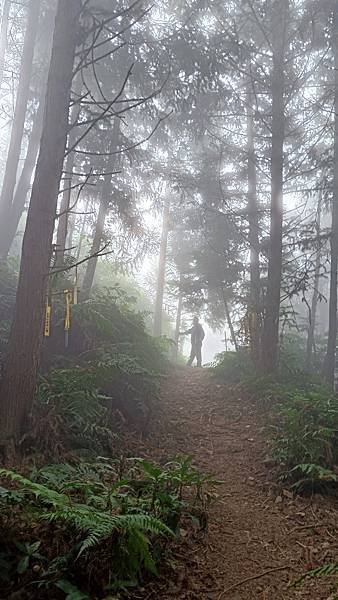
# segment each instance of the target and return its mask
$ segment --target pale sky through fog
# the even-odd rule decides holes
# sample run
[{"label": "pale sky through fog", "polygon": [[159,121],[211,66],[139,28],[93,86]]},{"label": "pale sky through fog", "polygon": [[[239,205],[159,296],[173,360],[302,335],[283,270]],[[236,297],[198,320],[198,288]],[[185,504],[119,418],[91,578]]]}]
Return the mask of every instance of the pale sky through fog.
[{"label": "pale sky through fog", "polygon": [[218,332],[213,332],[206,324],[201,321],[203,327],[205,331],[205,339],[203,345],[203,354],[202,356],[203,360],[203,364],[209,363],[215,359],[215,355],[225,350],[224,333]]}]

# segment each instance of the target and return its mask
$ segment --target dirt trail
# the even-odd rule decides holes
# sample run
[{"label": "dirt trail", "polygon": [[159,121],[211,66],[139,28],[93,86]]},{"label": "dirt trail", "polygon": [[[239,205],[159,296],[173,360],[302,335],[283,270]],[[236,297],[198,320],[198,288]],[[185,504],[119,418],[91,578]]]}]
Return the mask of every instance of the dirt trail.
[{"label": "dirt trail", "polygon": [[333,600],[338,597],[333,591],[338,588],[334,583],[334,578],[323,580],[308,580],[299,588],[288,588],[289,582],[296,580],[309,568],[338,560],[338,511],[332,500],[319,497],[305,499],[295,498],[275,485],[267,460],[268,450],[254,406],[240,397],[238,392],[217,384],[206,371],[198,369],[182,369],[168,379],[163,387],[161,424],[165,423],[165,432],[151,440],[153,457],[171,457],[178,453],[193,454],[198,465],[205,471],[212,473],[225,483],[218,488],[219,499],[211,511],[208,532],[183,542],[178,548],[177,555],[180,565],[172,581],[160,582],[146,589],[143,598],[165,600],[170,598],[224,600],[245,600],[250,599],[273,600],[296,598],[310,598],[316,600]]}]

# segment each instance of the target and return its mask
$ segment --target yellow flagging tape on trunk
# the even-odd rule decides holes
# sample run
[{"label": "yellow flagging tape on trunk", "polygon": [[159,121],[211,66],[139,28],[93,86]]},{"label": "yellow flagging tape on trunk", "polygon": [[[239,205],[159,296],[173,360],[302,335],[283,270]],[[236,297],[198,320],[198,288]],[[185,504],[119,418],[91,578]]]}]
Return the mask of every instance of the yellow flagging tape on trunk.
[{"label": "yellow flagging tape on trunk", "polygon": [[64,291],[66,303],[66,311],[64,328],[65,332],[65,347],[68,348],[69,344],[69,332],[71,328],[71,306],[73,302],[73,292],[68,290]]},{"label": "yellow flagging tape on trunk", "polygon": [[64,291],[66,302],[66,308],[65,323],[64,327],[65,331],[69,331],[71,327],[71,306],[73,302],[73,295],[72,291],[66,290]]},{"label": "yellow flagging tape on trunk", "polygon": [[47,297],[46,304],[45,316],[44,333],[44,337],[50,337],[51,331],[51,306],[49,302],[49,300]]}]

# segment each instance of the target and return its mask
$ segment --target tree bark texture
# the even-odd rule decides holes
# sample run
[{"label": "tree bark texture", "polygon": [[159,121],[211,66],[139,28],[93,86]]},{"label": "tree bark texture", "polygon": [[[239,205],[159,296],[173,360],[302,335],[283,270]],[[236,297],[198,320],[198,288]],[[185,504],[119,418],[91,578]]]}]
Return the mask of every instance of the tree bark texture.
[{"label": "tree bark texture", "polygon": [[22,255],[14,316],[9,339],[8,352],[1,389],[1,428],[9,440],[17,440],[26,428],[35,393],[37,375],[40,359],[45,297],[51,258],[53,235],[59,186],[67,137],[70,94],[81,4],[81,0],[59,0],[56,17],[51,60],[48,79],[45,111],[44,115],[43,130],[23,242]]},{"label": "tree bark texture", "polygon": [[285,61],[286,31],[289,8],[289,0],[279,0],[274,2],[272,24],[273,65],[272,80],[272,123],[271,146],[271,215],[268,278],[262,348],[263,368],[266,373],[274,372],[278,366],[279,342],[279,323],[282,270],[283,188],[283,149],[285,133],[284,95],[285,81]]},{"label": "tree bark texture", "polygon": [[170,220],[170,201],[169,197],[166,197],[164,204],[162,224],[162,229],[158,270],[155,305],[153,331],[153,335],[157,337],[161,336],[162,332],[162,316],[165,280],[166,263],[168,239]]}]

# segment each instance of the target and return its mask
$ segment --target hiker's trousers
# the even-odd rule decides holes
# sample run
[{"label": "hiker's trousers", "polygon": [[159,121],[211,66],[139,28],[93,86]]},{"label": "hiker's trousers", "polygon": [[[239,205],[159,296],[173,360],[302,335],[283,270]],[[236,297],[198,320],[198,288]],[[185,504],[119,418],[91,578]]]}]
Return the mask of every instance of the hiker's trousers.
[{"label": "hiker's trousers", "polygon": [[201,368],[202,362],[202,342],[196,342],[198,343],[193,343],[191,347],[191,352],[189,360],[187,364],[191,366],[195,358],[197,359],[197,366]]}]

